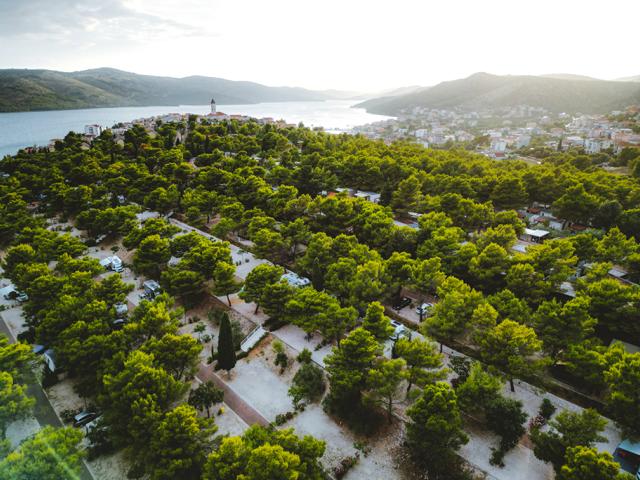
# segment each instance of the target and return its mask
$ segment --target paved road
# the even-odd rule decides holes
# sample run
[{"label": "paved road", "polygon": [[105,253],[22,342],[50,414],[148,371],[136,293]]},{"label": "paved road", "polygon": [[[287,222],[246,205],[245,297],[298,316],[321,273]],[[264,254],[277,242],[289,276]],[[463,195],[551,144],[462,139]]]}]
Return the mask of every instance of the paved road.
[{"label": "paved road", "polygon": [[224,401],[243,421],[249,425],[258,424],[264,426],[268,425],[269,421],[250,405],[227,384],[213,369],[213,365],[208,365],[201,363],[196,377],[200,382],[212,381],[216,386],[224,391]]},{"label": "paved road", "polygon": [[[36,404],[34,410],[34,415],[36,419],[41,426],[45,426],[49,425],[58,428],[63,426],[63,425],[53,408],[47,396],[39,383],[35,382],[28,385],[28,394],[36,399]],[[11,343],[15,343],[16,340],[0,314],[0,333],[6,335]],[[81,467],[81,473],[79,478],[82,480],[95,480],[83,460]]]}]

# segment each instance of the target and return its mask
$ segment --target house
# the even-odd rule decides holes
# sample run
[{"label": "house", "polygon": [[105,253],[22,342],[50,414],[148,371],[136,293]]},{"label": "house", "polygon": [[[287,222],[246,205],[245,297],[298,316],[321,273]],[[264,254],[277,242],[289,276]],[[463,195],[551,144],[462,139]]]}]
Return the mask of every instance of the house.
[{"label": "house", "polygon": [[550,232],[540,229],[535,229],[525,228],[524,233],[520,237],[520,239],[527,242],[536,243],[543,243],[544,239],[548,236]]},{"label": "house", "polygon": [[168,113],[170,114],[160,115],[162,116],[157,116],[156,119],[161,121],[165,123],[179,122],[183,120],[183,115],[178,113]]},{"label": "house", "polygon": [[[629,284],[633,284],[635,283],[628,278],[630,272],[624,267],[620,265],[614,264],[608,271],[608,275],[612,278],[619,281],[620,283]],[[594,263],[584,263],[583,268],[581,274],[584,274],[584,271],[592,267]]]},{"label": "house", "polygon": [[531,135],[522,134],[524,135],[518,135],[516,142],[516,148],[520,148],[527,147],[530,143],[531,139]]},{"label": "house", "polygon": [[311,283],[309,279],[305,277],[301,277],[294,272],[289,271],[281,276],[281,280],[286,280],[288,284],[292,286],[297,288],[304,287],[311,285]]},{"label": "house", "polygon": [[564,139],[562,143],[562,149],[565,150],[572,147],[580,148],[584,147],[584,140],[582,137],[576,136],[569,136]]},{"label": "house", "polygon": [[531,225],[537,224],[541,224],[547,226],[547,227],[557,231],[562,231],[565,227],[565,222],[553,216],[552,212],[548,210],[537,207],[531,207],[527,209],[527,216],[529,221]]},{"label": "house", "polygon": [[417,129],[414,134],[416,138],[421,138],[419,139],[425,138],[428,134],[428,130],[424,129]]},{"label": "house", "polygon": [[358,198],[362,198],[373,203],[379,204],[380,200],[381,194],[373,192],[365,191],[361,191],[357,190],[354,195],[354,196]]},{"label": "house", "polygon": [[214,112],[216,113],[211,113],[207,114],[205,118],[215,121],[222,121],[227,120],[230,118],[227,114],[220,112]]},{"label": "house", "polygon": [[507,146],[507,142],[505,139],[499,138],[494,138],[491,142],[490,150],[494,152],[498,152],[502,153],[506,151]]},{"label": "house", "polygon": [[614,264],[608,272],[609,275],[614,278],[623,283],[630,284],[635,284],[634,281],[628,278],[630,273],[626,268],[620,265]]},{"label": "house", "polygon": [[611,145],[611,141],[604,139],[590,138],[585,140],[585,152],[589,154],[593,154],[598,153],[602,150],[608,149]]},{"label": "house", "polygon": [[92,124],[90,125],[85,125],[84,130],[84,135],[87,136],[92,137],[96,137],[100,136],[103,130],[102,126],[96,124]]}]

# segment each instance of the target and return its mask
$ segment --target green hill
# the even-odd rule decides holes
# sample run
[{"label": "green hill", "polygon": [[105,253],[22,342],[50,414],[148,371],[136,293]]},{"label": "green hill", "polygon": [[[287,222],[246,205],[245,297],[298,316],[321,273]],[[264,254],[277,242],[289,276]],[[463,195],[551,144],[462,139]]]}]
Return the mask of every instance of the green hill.
[{"label": "green hill", "polygon": [[448,109],[457,108],[465,110],[482,110],[519,105],[528,105],[545,108],[553,112],[561,112],[604,113],[636,103],[640,103],[640,83],[626,82],[567,78],[526,76],[498,76],[485,73],[478,73],[464,79],[443,82],[431,88],[391,98],[383,97],[363,102],[357,106],[366,108],[368,112],[391,115],[398,114],[401,110],[417,106]]},{"label": "green hill", "polygon": [[242,104],[266,102],[322,100],[332,98],[330,94],[291,87],[270,87],[256,83],[243,81],[233,81],[214,77],[194,76],[178,78],[143,75],[106,68],[73,72],[62,72],[46,70],[28,70],[14,69],[0,70],[0,112],[103,107],[205,104],[213,97],[220,104]]}]

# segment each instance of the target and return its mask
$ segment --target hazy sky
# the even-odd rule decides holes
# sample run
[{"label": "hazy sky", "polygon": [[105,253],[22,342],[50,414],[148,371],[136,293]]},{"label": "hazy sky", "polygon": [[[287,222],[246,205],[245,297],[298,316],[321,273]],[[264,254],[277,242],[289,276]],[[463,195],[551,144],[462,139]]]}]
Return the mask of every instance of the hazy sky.
[{"label": "hazy sky", "polygon": [[640,0],[413,0],[313,0],[94,0],[0,0],[0,68],[45,68],[69,71],[106,66],[142,73],[173,76],[204,75],[276,85],[349,89],[367,91],[411,85],[429,85],[483,71],[499,74],[537,74],[565,72],[610,79],[640,74],[640,58],[637,21],[640,17]]}]

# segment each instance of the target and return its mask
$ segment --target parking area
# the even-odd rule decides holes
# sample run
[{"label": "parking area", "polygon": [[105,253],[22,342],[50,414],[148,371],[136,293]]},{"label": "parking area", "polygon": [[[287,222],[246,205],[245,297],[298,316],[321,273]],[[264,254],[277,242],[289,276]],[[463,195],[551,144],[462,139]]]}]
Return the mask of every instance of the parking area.
[{"label": "parking area", "polygon": [[428,295],[420,298],[413,296],[406,295],[403,297],[410,300],[409,304],[397,310],[397,305],[391,304],[389,303],[384,305],[387,315],[394,316],[399,316],[404,321],[410,324],[416,325],[420,325],[420,316],[417,310],[419,306],[423,305],[427,306],[422,317],[423,321],[429,314],[429,308],[437,303],[437,299],[433,296]]}]

